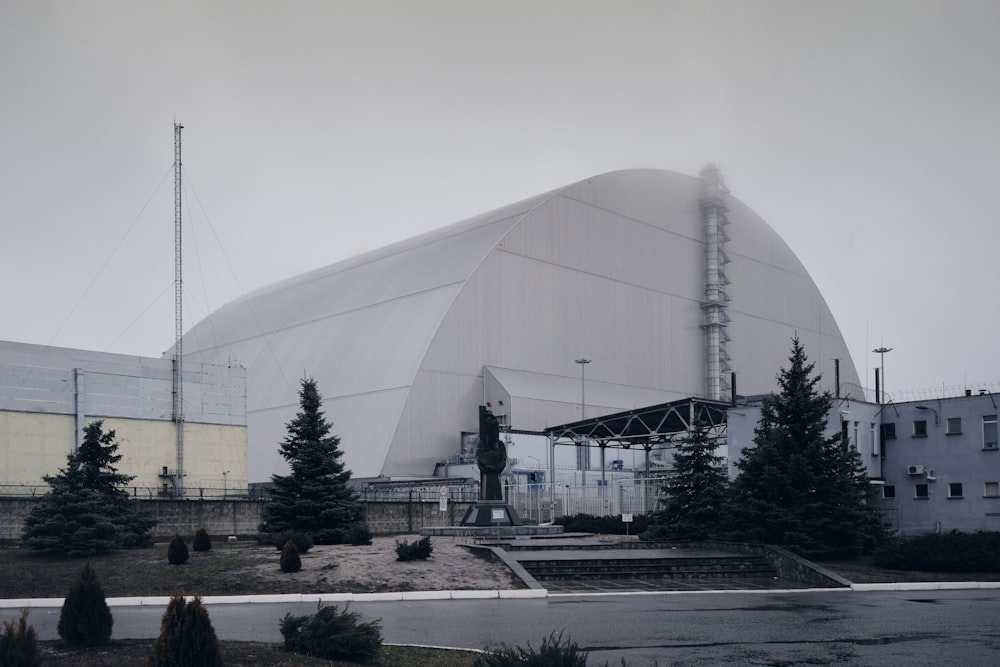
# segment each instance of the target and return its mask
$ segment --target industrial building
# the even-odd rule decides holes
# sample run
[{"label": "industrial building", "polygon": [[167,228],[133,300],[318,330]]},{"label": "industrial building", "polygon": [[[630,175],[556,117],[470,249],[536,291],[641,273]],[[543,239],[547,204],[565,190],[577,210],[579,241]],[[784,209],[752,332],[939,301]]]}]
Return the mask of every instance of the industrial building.
[{"label": "industrial building", "polygon": [[940,398],[886,405],[882,412],[883,453],[881,505],[893,527],[903,534],[912,534],[953,530],[1000,530],[1000,451],[997,422],[998,410],[996,397],[988,391],[974,392],[970,390],[963,396]]},{"label": "industrial building", "polygon": [[[316,378],[333,431],[341,437],[344,460],[356,479],[414,479],[432,476],[437,464],[462,453],[463,436],[478,431],[478,406],[486,404],[513,432],[542,433],[548,426],[697,396],[727,402],[737,381],[739,394],[763,394],[775,389],[775,372],[786,360],[796,334],[810,357],[826,365],[839,358],[841,382],[857,386],[858,378],[837,324],[807,271],[773,229],[728,191],[718,170],[710,164],[698,177],[657,170],[626,170],[596,176],[435,231],[268,286],[220,308],[183,335],[185,360],[208,364],[238,363],[247,369],[247,415],[251,482],[286,470],[277,449],[298,407],[297,390],[303,373]],[[829,387],[833,369],[824,368]]]},{"label": "industrial building", "polygon": [[42,476],[56,474],[67,465],[67,457],[82,441],[84,425],[102,419],[104,431],[114,430],[122,459],[117,465],[119,471],[135,477],[128,489],[138,498],[186,498],[240,496],[247,493],[246,370],[233,366],[189,363],[182,371],[183,419],[176,419],[174,363],[170,360],[0,341],[0,495],[15,496],[43,495],[49,488]]},{"label": "industrial building", "polygon": [[[490,408],[510,435],[547,439],[546,469],[512,457],[511,492],[527,519],[546,519],[559,510],[616,513],[650,511],[669,447],[700,410],[726,439],[730,477],[743,450],[751,445],[760,410],[754,399],[775,390],[777,370],[787,364],[793,336],[798,337],[834,399],[828,430],[859,451],[872,479],[872,495],[893,527],[903,534],[948,530],[1000,530],[1000,461],[996,397],[987,391],[914,402],[868,401],[835,320],[806,270],[772,228],[729,192],[718,170],[710,165],[697,177],[656,170],[628,170],[597,176],[259,290],[216,311],[184,334],[181,378],[171,352],[155,359],[0,341],[0,495],[35,495],[48,490],[41,477],[63,468],[86,423],[98,418],[117,433],[124,473],[136,476],[132,489],[138,497],[211,497],[246,494],[248,485],[287,471],[277,449],[298,407],[299,380],[305,374],[315,378],[354,479],[407,485],[440,476],[476,475],[472,456],[481,405]],[[601,451],[599,473],[572,478],[584,489],[574,502],[566,484],[554,485],[555,443],[576,445],[577,469],[591,469],[590,449]],[[623,467],[624,451],[645,453],[645,469]],[[177,383],[184,403],[178,418]]]}]

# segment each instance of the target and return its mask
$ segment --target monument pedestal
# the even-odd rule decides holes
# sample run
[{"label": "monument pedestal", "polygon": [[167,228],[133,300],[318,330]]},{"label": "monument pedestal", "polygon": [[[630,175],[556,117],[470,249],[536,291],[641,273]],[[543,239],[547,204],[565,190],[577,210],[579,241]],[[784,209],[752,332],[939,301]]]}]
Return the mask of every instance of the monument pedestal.
[{"label": "monument pedestal", "polygon": [[462,526],[488,527],[493,526],[522,526],[523,522],[514,508],[501,500],[481,500],[467,511],[461,523]]}]

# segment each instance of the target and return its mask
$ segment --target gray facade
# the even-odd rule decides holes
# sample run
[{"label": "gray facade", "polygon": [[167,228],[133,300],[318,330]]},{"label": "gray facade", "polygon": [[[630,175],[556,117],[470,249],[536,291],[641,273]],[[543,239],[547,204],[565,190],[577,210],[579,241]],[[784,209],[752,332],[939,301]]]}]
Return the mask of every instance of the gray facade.
[{"label": "gray facade", "polygon": [[1000,530],[1000,452],[997,435],[998,398],[988,393],[887,405],[883,413],[885,458],[883,468],[884,483],[881,505],[901,535],[956,530],[965,531]]},{"label": "gray facade", "polygon": [[[4,341],[0,341],[0,411],[56,414],[108,418],[168,421],[173,420],[173,365],[170,359],[152,358]],[[241,368],[199,363],[185,363],[183,371],[184,415],[187,422],[232,426],[246,426],[246,371]]]},{"label": "gray facade", "polygon": [[[1000,530],[1000,449],[998,443],[998,398],[988,393],[901,403],[878,404],[835,399],[829,415],[827,435],[842,433],[850,444],[858,449],[872,481],[872,497],[882,510],[892,528],[902,535],[949,531]],[[753,432],[760,415],[759,405],[736,406],[728,412],[729,475],[732,479],[739,473],[736,464],[745,449],[753,446]]]}]

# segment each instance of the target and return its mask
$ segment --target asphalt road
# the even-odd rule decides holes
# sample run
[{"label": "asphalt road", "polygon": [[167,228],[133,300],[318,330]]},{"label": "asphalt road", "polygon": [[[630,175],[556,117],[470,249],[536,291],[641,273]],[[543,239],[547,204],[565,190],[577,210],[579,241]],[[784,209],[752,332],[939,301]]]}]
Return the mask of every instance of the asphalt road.
[{"label": "asphalt road", "polygon": [[[805,592],[737,592],[664,595],[572,596],[533,600],[470,600],[352,603],[351,608],[367,618],[381,618],[385,642],[478,648],[507,644],[536,646],[551,632],[562,631],[590,653],[589,665],[619,665],[622,657],[630,667],[697,665],[928,665],[991,666],[1000,665],[1000,590],[948,590],[896,592],[809,591]],[[223,638],[279,642],[278,621],[286,612],[299,614],[315,612],[314,604],[210,604],[208,608],[217,634]],[[158,633],[163,607],[114,607],[115,638],[155,637]],[[59,609],[34,609],[29,618],[43,640],[55,638]],[[5,609],[0,617],[13,616],[16,610]]]}]

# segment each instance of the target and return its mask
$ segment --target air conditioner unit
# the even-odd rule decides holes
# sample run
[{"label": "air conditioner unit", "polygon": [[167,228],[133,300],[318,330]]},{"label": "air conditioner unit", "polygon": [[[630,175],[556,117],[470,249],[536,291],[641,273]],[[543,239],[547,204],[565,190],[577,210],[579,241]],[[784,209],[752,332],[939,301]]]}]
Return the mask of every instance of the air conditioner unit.
[{"label": "air conditioner unit", "polygon": [[910,475],[920,475],[924,473],[924,465],[909,465],[906,472]]}]

